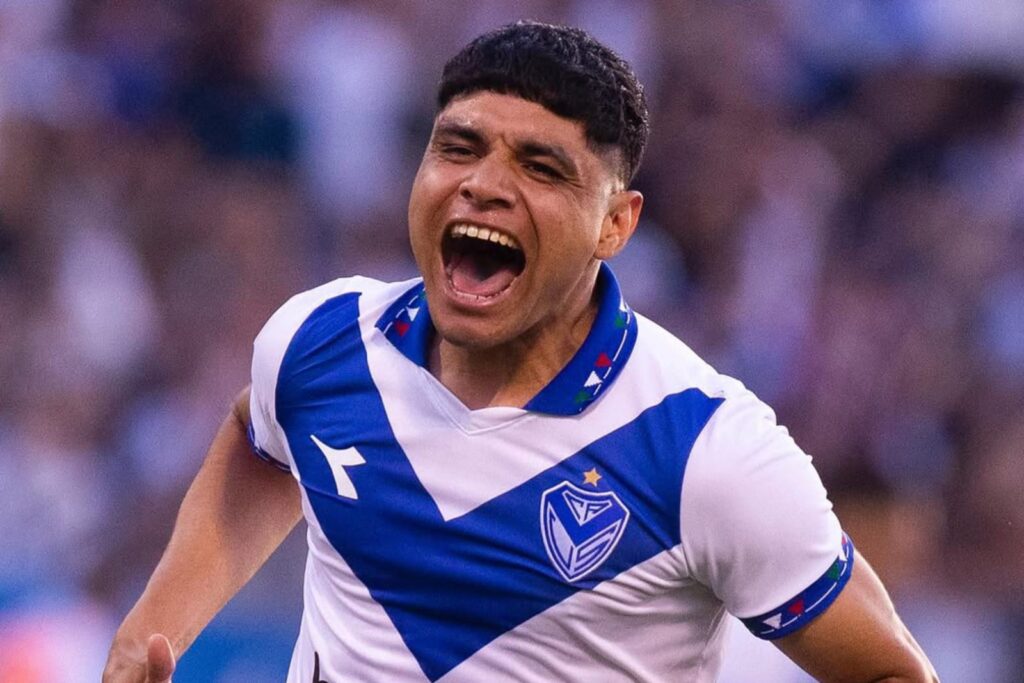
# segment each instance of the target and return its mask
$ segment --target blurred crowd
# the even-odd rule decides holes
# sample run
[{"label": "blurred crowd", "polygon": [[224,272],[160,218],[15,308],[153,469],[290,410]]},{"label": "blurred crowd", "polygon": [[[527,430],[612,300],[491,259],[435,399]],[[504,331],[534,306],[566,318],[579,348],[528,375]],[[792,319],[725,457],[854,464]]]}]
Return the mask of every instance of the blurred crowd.
[{"label": "blurred crowd", "polygon": [[[349,273],[399,279],[415,274],[405,237],[405,200],[434,114],[434,90],[444,61],[474,35],[520,17],[582,25],[628,58],[647,87],[654,131],[636,185],[647,197],[639,235],[614,265],[633,307],[674,331],[720,370],[740,378],[771,405],[818,466],[844,525],[876,568],[946,681],[1021,681],[1024,672],[1024,5],[1013,0],[870,2],[639,0],[393,0],[0,0],[0,681],[96,680],[112,630],[139,594],[168,537],[178,504],[233,396],[246,384],[252,339],[271,312],[294,292]],[[301,606],[302,540],[294,537],[183,660],[181,680],[281,680]],[[725,680],[770,680],[741,663],[731,665]],[[775,680],[802,680],[781,668]]]}]

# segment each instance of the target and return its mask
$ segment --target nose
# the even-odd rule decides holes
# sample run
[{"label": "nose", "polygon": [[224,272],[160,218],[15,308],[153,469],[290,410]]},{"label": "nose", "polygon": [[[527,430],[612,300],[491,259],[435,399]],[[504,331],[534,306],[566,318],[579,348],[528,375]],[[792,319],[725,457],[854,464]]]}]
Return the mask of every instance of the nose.
[{"label": "nose", "polygon": [[491,154],[480,159],[472,168],[470,172],[463,180],[459,189],[460,196],[476,208],[482,210],[498,208],[512,208],[515,204],[515,191],[510,169],[506,165],[504,161]]}]

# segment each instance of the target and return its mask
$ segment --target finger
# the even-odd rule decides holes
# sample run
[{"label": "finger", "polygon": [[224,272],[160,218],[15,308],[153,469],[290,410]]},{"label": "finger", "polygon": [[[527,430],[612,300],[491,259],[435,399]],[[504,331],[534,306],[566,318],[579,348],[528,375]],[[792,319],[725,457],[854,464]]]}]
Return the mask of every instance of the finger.
[{"label": "finger", "polygon": [[147,683],[170,683],[175,666],[175,659],[172,648],[167,638],[160,634],[154,634],[149,638],[147,652]]}]

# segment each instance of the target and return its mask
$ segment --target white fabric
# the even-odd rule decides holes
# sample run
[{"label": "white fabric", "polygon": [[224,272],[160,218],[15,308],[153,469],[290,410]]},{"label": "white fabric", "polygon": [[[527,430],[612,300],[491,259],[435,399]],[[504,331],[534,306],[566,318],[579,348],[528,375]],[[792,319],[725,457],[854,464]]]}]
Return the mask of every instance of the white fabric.
[{"label": "white fabric", "polygon": [[[820,577],[836,558],[842,532],[810,459],[775,422],[774,413],[735,380],[721,376],[672,335],[639,315],[638,343],[620,376],[589,409],[574,417],[544,415],[507,407],[469,411],[425,370],[412,365],[374,326],[386,308],[414,283],[386,284],[354,277],[339,280],[294,297],[274,315],[256,340],[253,364],[252,419],[256,444],[298,475],[274,406],[277,377],[290,340],[310,314],[329,298],[360,290],[360,327],[372,378],[382,397],[390,425],[419,480],[447,521],[460,517],[579,451],[582,447],[628,423],[666,397],[693,387],[724,400],[694,444],[683,479],[680,512],[681,544],[557,604],[487,644],[441,678],[446,681],[655,680],[713,681],[720,668],[727,610],[740,617],[754,616],[782,605]],[[309,682],[314,650],[319,653],[320,677],[331,682],[426,680],[388,616],[325,537],[303,493],[310,548],[305,587],[305,611],[288,681]]]},{"label": "white fabric", "polygon": [[692,577],[713,588],[730,612],[740,618],[758,616],[778,607],[815,582],[836,559],[842,533],[824,489],[810,459],[795,444],[784,427],[777,426],[774,413],[735,380],[728,380],[727,398],[705,428],[694,447],[684,480],[681,508],[684,550]]}]

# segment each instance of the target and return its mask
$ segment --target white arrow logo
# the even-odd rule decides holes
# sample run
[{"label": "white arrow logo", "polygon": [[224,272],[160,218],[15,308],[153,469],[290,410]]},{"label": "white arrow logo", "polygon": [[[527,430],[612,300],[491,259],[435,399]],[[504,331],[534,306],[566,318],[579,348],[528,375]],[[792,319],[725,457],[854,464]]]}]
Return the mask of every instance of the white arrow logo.
[{"label": "white arrow logo", "polygon": [[353,447],[342,449],[335,449],[323,443],[314,435],[309,436],[324,455],[331,469],[335,482],[338,495],[353,499],[358,499],[358,495],[354,485],[347,473],[345,467],[365,464],[365,458]]}]

